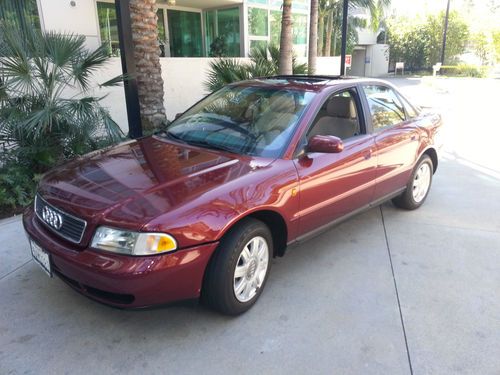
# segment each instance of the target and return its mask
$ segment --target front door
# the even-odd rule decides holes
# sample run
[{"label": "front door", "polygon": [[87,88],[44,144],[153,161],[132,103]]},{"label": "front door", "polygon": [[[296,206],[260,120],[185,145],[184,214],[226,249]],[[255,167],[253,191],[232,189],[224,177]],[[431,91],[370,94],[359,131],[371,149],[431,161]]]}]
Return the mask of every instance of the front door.
[{"label": "front door", "polygon": [[375,144],[373,136],[366,133],[364,123],[360,120],[362,116],[358,116],[359,99],[355,90],[351,89],[333,95],[325,102],[307,135],[308,140],[315,135],[334,135],[342,139],[344,144],[344,150],[339,153],[306,153],[294,161],[299,175],[300,187],[299,236],[316,230],[349,213],[367,205],[371,202],[373,196],[376,170],[376,160],[374,156]]}]

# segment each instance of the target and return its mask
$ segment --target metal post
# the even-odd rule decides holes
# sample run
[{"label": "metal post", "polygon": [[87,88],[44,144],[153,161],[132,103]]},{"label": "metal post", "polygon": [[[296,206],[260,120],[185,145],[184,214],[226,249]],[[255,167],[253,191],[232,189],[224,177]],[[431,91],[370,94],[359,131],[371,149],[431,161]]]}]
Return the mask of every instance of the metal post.
[{"label": "metal post", "polygon": [[342,28],[341,49],[341,65],[340,74],[341,76],[345,75],[345,62],[346,54],[347,32],[347,28],[348,6],[348,0],[343,0],[343,9]]},{"label": "metal post", "polygon": [[127,75],[129,79],[125,80],[124,87],[127,111],[127,115],[129,128],[129,137],[133,139],[138,138],[142,136],[142,129],[137,82],[135,78],[136,70],[134,55],[134,50],[132,37],[131,20],[130,15],[129,0],[115,0],[115,4],[121,61],[123,74]]},{"label": "metal post", "polygon": [[446,43],[447,33],[448,23],[450,4],[450,0],[447,1],[447,6],[446,10],[444,27],[443,38],[442,48],[441,55],[441,63],[444,65]]}]

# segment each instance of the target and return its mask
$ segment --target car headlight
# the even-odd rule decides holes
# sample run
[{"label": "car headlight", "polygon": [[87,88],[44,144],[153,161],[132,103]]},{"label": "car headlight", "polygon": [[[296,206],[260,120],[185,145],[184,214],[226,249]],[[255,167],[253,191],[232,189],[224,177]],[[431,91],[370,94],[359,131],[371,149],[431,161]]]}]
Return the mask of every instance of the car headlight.
[{"label": "car headlight", "polygon": [[113,252],[130,255],[153,255],[173,251],[177,249],[177,243],[173,237],[164,233],[143,233],[117,229],[101,226],[96,231],[92,240],[91,247]]}]

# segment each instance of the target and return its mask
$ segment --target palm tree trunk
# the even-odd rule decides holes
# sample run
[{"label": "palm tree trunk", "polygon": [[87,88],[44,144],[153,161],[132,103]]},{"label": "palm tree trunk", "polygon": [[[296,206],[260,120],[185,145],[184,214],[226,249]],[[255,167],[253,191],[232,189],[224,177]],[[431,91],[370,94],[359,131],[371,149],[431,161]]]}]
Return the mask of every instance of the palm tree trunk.
[{"label": "palm tree trunk", "polygon": [[318,18],[318,37],[317,48],[318,54],[319,56],[323,56],[324,36],[325,28],[324,15],[320,14]]},{"label": "palm tree trunk", "polygon": [[332,56],[336,56],[336,52],[337,38],[337,29],[335,28],[333,35],[333,41],[332,52]]},{"label": "palm tree trunk", "polygon": [[166,122],[166,118],[163,99],[164,94],[161,67],[159,58],[160,54],[160,49],[158,39],[157,17],[156,13],[157,9],[156,0],[130,0],[130,8],[132,35],[134,47],[134,55],[136,63],[136,78],[137,82],[142,125],[145,130],[154,128]]},{"label": "palm tree trunk", "polygon": [[292,17],[291,10],[292,0],[284,0],[283,3],[282,22],[281,26],[280,47],[279,74],[287,75],[293,74],[292,67],[292,55],[293,57],[292,48]]},{"label": "palm tree trunk", "polygon": [[310,7],[310,15],[309,38],[308,65],[308,70],[309,74],[315,74],[316,70],[317,60],[317,45],[316,41],[318,36],[318,0],[311,0]]},{"label": "palm tree trunk", "polygon": [[324,56],[330,56],[331,54],[331,45],[333,29],[333,9],[330,9],[328,13],[328,18],[326,35],[326,39],[324,49]]}]

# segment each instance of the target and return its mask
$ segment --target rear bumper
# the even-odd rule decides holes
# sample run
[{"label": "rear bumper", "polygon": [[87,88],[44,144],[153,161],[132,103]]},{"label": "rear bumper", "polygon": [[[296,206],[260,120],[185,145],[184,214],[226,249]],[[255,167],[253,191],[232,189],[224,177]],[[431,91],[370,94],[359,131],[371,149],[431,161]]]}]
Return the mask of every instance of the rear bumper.
[{"label": "rear bumper", "polygon": [[28,235],[51,256],[51,265],[55,274],[77,291],[91,298],[116,307],[131,308],[143,307],[199,297],[206,266],[218,243],[212,243],[180,250],[170,254],[141,257],[135,257],[97,251],[92,249],[79,249],[74,245],[59,238],[45,229],[37,220],[31,207],[24,213],[23,220],[24,227]]}]

